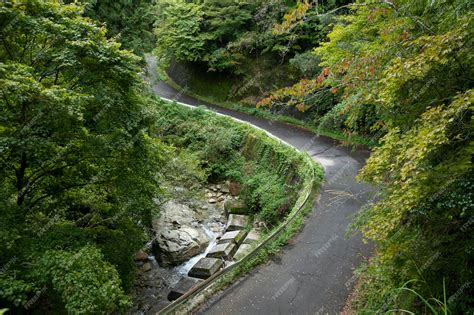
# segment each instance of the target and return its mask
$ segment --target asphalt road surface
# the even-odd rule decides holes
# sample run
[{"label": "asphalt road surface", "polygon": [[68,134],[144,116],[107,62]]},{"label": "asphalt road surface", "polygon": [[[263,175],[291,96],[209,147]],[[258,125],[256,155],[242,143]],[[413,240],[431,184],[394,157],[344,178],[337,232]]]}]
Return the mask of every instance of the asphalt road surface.
[{"label": "asphalt road surface", "polygon": [[206,103],[185,95],[162,82],[158,82],[151,85],[156,94],[165,98],[172,99],[191,105],[205,105],[214,111],[246,121],[267,131],[310,155],[324,167],[325,179],[318,199],[314,205],[312,211],[306,218],[302,231],[272,259],[267,263],[255,268],[252,272],[213,297],[197,312],[203,314],[338,314],[344,306],[347,298],[355,283],[354,271],[362,262],[367,260],[371,253],[371,246],[363,243],[360,235],[346,234],[347,227],[359,209],[373,198],[374,188],[356,182],[355,176],[363,165],[370,152],[364,149],[353,151],[328,138],[317,136],[306,130],[283,123],[273,122]]}]

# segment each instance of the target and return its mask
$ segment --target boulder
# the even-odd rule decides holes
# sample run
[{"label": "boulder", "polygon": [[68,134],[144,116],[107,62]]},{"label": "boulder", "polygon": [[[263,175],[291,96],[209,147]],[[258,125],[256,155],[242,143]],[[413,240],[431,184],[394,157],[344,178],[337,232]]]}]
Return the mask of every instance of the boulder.
[{"label": "boulder", "polygon": [[160,228],[166,225],[173,225],[173,222],[178,222],[182,225],[191,225],[194,220],[194,212],[189,206],[179,203],[175,201],[168,201],[162,205],[159,214],[153,218],[153,224],[155,229]]},{"label": "boulder", "polygon": [[219,243],[234,243],[238,245],[238,246],[243,242],[245,237],[246,237],[247,233],[245,230],[237,230],[235,231],[230,231],[221,236],[219,240]]},{"label": "boulder", "polygon": [[188,274],[191,277],[205,279],[209,277],[216,272],[223,266],[223,261],[220,259],[216,258],[212,258],[204,257],[206,258],[201,258],[191,269]]},{"label": "boulder", "polygon": [[185,261],[203,251],[207,246],[211,238],[205,233],[204,229],[196,224],[197,220],[194,211],[186,205],[180,204],[174,201],[168,201],[162,207],[159,216],[153,218],[153,227],[155,234],[155,238],[153,244],[153,252],[157,260],[162,265],[175,265]]},{"label": "boulder", "polygon": [[175,265],[185,261],[194,256],[197,255],[205,249],[209,243],[209,238],[203,230],[197,228],[187,227],[181,227],[180,229],[166,230],[161,231],[155,241],[157,249],[155,252],[157,253],[156,258],[163,265]]},{"label": "boulder", "polygon": [[247,225],[249,220],[249,216],[234,214],[230,214],[228,218],[227,227],[226,226],[226,231],[231,231],[240,230],[244,229]]},{"label": "boulder", "polygon": [[229,199],[224,203],[224,207],[225,213],[226,215],[231,214],[242,214],[244,215],[249,213],[248,209],[244,202],[240,200]]},{"label": "boulder", "polygon": [[217,258],[221,258],[227,260],[231,260],[233,256],[237,250],[237,246],[235,243],[231,242],[232,243],[222,243],[218,244],[210,250],[206,257]]},{"label": "boulder", "polygon": [[225,184],[224,184],[220,190],[222,192],[226,194],[228,194],[230,192],[229,188],[229,184],[227,183]]},{"label": "boulder", "polygon": [[168,300],[171,301],[178,299],[178,298],[202,281],[202,280],[194,278],[186,277],[184,278],[183,278],[173,287],[168,295]]}]

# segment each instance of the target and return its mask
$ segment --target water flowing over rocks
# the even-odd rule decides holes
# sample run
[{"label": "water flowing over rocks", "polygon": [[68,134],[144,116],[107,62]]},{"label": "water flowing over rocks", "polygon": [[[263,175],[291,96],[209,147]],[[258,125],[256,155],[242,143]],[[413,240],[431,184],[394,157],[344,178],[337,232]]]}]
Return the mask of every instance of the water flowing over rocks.
[{"label": "water flowing over rocks", "polygon": [[134,306],[129,313],[133,314],[154,314],[173,300],[198,283],[199,279],[187,277],[189,270],[198,262],[207,255],[209,251],[215,247],[224,232],[227,221],[224,209],[224,204],[226,200],[239,198],[231,195],[229,191],[229,182],[219,184],[211,184],[201,189],[201,195],[192,194],[189,190],[179,187],[174,188],[175,195],[173,199],[160,205],[159,214],[154,217],[152,224],[154,236],[146,248],[137,252],[134,257],[137,267],[137,279],[131,294]]},{"label": "water flowing over rocks", "polygon": [[173,300],[177,298],[196,285],[221,269],[243,257],[253,248],[252,244],[259,238],[259,222],[254,222],[252,228],[251,217],[247,216],[248,209],[235,193],[240,190],[239,184],[226,183],[212,184],[202,188],[201,197],[197,196],[192,197],[188,190],[181,188],[174,189],[178,193],[173,200],[168,201],[161,205],[159,214],[153,218],[152,224],[154,236],[146,248],[136,253],[134,257],[138,273],[136,285],[132,293],[134,304],[131,314],[154,314]]}]

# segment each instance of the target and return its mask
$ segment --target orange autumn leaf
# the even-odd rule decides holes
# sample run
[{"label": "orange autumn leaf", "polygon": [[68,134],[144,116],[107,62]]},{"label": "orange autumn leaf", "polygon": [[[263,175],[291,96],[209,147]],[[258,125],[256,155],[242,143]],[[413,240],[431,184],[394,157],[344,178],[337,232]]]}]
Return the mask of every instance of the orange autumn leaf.
[{"label": "orange autumn leaf", "polygon": [[322,72],[322,73],[324,76],[328,76],[330,72],[329,68],[327,67],[325,67]]},{"label": "orange autumn leaf", "polygon": [[316,80],[317,80],[317,84],[318,82],[319,84],[323,82],[324,78],[323,75],[319,75]]}]

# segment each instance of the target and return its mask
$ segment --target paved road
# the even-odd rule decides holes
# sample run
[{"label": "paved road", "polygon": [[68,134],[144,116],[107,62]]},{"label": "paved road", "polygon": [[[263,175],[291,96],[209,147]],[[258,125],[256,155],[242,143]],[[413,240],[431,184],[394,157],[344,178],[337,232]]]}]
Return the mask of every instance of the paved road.
[{"label": "paved road", "polygon": [[346,230],[354,215],[372,196],[372,189],[355,181],[355,177],[370,152],[366,150],[358,150],[354,152],[347,148],[341,147],[331,139],[320,137],[300,128],[281,123],[274,122],[200,102],[179,92],[162,82],[158,82],[152,86],[154,92],[163,97],[192,105],[204,105],[217,112],[249,122],[267,131],[298,148],[307,152],[324,167],[326,178],[322,188],[319,200],[315,203],[313,210],[307,217],[301,232],[271,261],[257,268],[248,275],[212,298],[197,312],[203,314],[336,314],[341,311],[354,284],[353,270],[371,255],[371,246],[363,244],[359,235],[346,237]]}]

